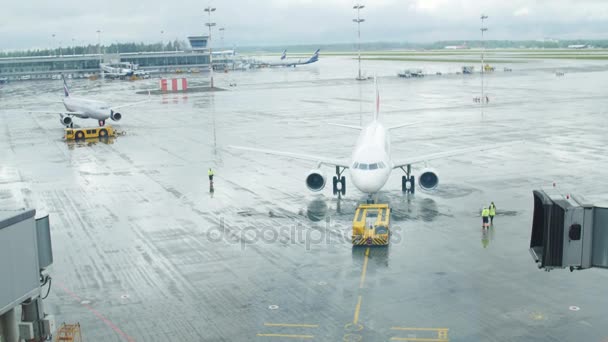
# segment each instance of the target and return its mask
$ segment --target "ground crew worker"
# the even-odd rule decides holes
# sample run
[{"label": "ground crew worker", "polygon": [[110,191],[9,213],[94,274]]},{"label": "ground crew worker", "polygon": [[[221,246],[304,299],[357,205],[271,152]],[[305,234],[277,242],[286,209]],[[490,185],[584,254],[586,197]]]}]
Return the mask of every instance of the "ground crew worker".
[{"label": "ground crew worker", "polygon": [[496,207],[494,203],[495,202],[491,202],[490,206],[489,207],[489,212],[490,222],[493,226],[493,219],[496,214]]},{"label": "ground crew worker", "polygon": [[213,182],[214,173],[212,169],[210,167],[208,171],[209,181],[212,182]]},{"label": "ground crew worker", "polygon": [[481,214],[482,218],[482,227],[486,228],[488,226],[489,216],[489,209],[486,207],[484,207]]}]

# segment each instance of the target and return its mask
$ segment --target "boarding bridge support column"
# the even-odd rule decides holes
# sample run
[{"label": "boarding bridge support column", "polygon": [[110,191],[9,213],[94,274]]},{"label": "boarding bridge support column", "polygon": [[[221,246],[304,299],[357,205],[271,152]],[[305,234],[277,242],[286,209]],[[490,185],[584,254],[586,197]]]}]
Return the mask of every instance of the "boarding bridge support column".
[{"label": "boarding bridge support column", "polygon": [[19,337],[18,334],[16,315],[15,309],[11,309],[0,316],[0,342],[17,342]]},{"label": "boarding bridge support column", "polygon": [[32,322],[33,328],[34,336],[38,338],[46,337],[47,334],[43,331],[42,321],[44,318],[44,314],[43,301],[38,297],[27,301],[22,304],[22,310],[23,322]]}]

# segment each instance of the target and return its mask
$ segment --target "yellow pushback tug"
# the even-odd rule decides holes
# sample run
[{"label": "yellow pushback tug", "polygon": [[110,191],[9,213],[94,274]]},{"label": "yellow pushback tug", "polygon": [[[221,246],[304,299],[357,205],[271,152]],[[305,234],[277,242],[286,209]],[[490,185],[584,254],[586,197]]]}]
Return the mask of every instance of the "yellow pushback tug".
[{"label": "yellow pushback tug", "polygon": [[356,209],[353,221],[352,244],[355,246],[359,245],[364,246],[376,245],[383,246],[388,245],[390,238],[390,209],[388,204],[360,204]]},{"label": "yellow pushback tug", "polygon": [[115,130],[109,125],[103,127],[87,128],[65,128],[65,140],[80,140],[94,138],[99,138],[114,137],[116,134]]}]

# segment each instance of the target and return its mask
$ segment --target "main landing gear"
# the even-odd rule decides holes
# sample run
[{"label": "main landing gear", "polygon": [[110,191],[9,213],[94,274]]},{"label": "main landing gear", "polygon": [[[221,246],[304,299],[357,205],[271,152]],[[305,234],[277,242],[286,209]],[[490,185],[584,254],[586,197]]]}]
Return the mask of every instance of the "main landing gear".
[{"label": "main landing gear", "polygon": [[103,127],[105,124],[105,120],[99,120],[99,122],[98,122],[100,127]]},{"label": "main landing gear", "polygon": [[402,176],[402,191],[403,193],[407,193],[414,194],[415,192],[415,177],[416,176],[412,175],[411,169],[411,165],[407,164],[405,170],[403,166],[399,167],[404,171],[406,175]]},{"label": "main landing gear", "polygon": [[343,172],[345,171],[345,167],[336,166],[336,176],[333,177],[333,193],[334,195],[338,195],[338,198],[340,198],[346,194],[346,181],[344,176],[342,176]]}]

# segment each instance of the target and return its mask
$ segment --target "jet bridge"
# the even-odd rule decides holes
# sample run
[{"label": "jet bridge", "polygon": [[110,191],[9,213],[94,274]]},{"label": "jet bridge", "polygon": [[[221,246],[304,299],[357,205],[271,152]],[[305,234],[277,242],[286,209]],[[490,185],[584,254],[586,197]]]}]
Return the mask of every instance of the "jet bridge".
[{"label": "jet bridge", "polygon": [[[42,272],[53,263],[53,259],[48,216],[36,219],[36,210],[22,210],[18,211],[0,211],[0,342],[16,342],[20,340],[42,340],[52,335],[54,328],[53,316],[45,315],[42,305],[42,297],[48,294],[46,290],[50,291],[50,277]],[[17,313],[21,304],[21,316]]]},{"label": "jet bridge", "polygon": [[551,191],[535,190],[533,194],[534,198],[534,211],[529,251],[539,268],[549,271],[556,268],[568,268],[572,271],[593,268],[608,268],[608,207],[596,206],[581,199],[573,196],[560,194],[556,190]]}]

